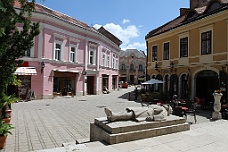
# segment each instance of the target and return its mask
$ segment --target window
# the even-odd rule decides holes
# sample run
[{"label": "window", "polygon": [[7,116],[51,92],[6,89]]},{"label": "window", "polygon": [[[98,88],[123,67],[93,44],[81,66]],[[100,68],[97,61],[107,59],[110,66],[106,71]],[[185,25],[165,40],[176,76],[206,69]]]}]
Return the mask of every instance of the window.
[{"label": "window", "polygon": [[115,57],[113,56],[112,68],[115,68]]},{"label": "window", "polygon": [[55,54],[54,59],[57,60],[61,60],[61,45],[59,44],[55,44]]},{"label": "window", "polygon": [[88,63],[93,64],[94,64],[94,51],[91,50],[90,53],[90,62]]},{"label": "window", "polygon": [[141,71],[145,71],[143,69],[143,65],[141,64],[140,63],[139,68],[138,70]]},{"label": "window", "polygon": [[126,67],[125,64],[122,64],[121,66],[121,70],[124,71],[125,71]]},{"label": "window", "polygon": [[119,64],[118,58],[116,58],[116,62],[115,69],[118,69],[118,65],[119,67],[118,62]]},{"label": "window", "polygon": [[103,53],[102,58],[102,65],[105,66],[105,53]]},{"label": "window", "polygon": [[134,71],[134,65],[132,63],[130,66],[130,71]]},{"label": "window", "polygon": [[70,60],[71,62],[75,62],[75,55],[76,51],[75,47],[71,47],[70,52]]},{"label": "window", "polygon": [[211,54],[211,48],[212,36],[212,32],[210,31],[205,32],[201,33],[201,54],[203,55],[207,54]]},{"label": "window", "polygon": [[163,56],[163,60],[169,60],[169,42],[165,42],[167,43],[164,43],[164,49]]},{"label": "window", "polygon": [[107,58],[107,67],[111,66],[110,65],[110,55],[108,55]]},{"label": "window", "polygon": [[188,37],[183,37],[185,38],[181,38],[180,41],[180,57],[188,57]]},{"label": "window", "polygon": [[26,57],[30,57],[31,55],[30,56],[31,52],[30,54],[31,50],[29,49],[25,51],[25,55]]},{"label": "window", "polygon": [[157,52],[158,46],[153,46],[152,49],[152,62],[157,61]]}]

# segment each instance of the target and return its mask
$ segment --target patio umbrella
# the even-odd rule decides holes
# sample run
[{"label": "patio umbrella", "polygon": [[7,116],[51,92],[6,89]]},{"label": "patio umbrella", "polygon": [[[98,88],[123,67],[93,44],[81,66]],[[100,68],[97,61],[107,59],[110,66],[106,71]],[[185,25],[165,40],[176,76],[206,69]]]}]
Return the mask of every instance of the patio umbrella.
[{"label": "patio umbrella", "polygon": [[163,83],[165,82],[160,80],[154,79],[150,79],[152,80],[149,80],[145,82],[142,83],[142,85],[152,84]]}]

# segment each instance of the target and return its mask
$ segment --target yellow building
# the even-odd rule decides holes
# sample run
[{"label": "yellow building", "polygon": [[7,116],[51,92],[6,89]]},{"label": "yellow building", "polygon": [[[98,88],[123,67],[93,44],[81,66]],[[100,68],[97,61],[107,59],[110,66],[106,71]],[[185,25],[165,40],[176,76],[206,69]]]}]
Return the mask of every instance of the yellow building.
[{"label": "yellow building", "polygon": [[177,94],[179,98],[184,99],[197,97],[205,99],[205,106],[209,106],[209,104],[213,99],[213,91],[220,89],[223,93],[223,99],[227,99],[227,88],[228,56],[228,0],[190,0],[190,8],[181,8],[179,16],[171,21],[151,31],[146,35],[148,64],[147,69],[147,74],[152,78],[156,78],[165,81],[165,83],[154,86],[155,91],[161,91],[171,94],[169,95]]}]

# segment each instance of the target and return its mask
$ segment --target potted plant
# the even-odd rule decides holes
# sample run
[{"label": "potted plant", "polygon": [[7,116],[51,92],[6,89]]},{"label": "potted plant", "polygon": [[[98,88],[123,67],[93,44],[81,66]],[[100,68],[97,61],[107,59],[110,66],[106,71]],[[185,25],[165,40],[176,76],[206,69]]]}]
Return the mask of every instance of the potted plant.
[{"label": "potted plant", "polygon": [[2,102],[0,103],[1,113],[0,112],[2,120],[9,124],[11,119],[11,112],[12,114],[11,104],[18,100],[20,100],[13,95],[9,95],[11,96],[4,95],[3,99],[1,100],[5,102]]},{"label": "potted plant", "polygon": [[2,149],[5,145],[6,139],[8,135],[8,134],[12,134],[10,130],[14,128],[11,124],[7,124],[3,122],[5,121],[1,121],[0,124],[0,149]]}]

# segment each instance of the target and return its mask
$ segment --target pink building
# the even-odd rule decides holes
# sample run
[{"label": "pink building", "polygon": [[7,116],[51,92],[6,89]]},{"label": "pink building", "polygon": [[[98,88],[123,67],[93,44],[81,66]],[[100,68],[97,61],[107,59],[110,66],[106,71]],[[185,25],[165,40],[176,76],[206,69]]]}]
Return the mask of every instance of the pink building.
[{"label": "pink building", "polygon": [[[110,91],[117,89],[118,85],[118,68],[120,47],[119,47],[122,42],[102,27],[98,30],[95,29],[80,21],[61,13],[57,12],[39,4],[35,4],[36,11],[33,12],[32,17],[34,22],[40,22],[40,33],[34,40],[34,47],[26,52],[25,56],[20,58],[26,62],[19,67],[15,73],[22,81],[24,88],[31,88],[34,92],[37,99],[52,98],[55,96],[59,96],[74,95],[78,96],[96,94],[101,94],[105,85]],[[22,92],[20,89],[21,97],[28,92],[22,88]]]}]

